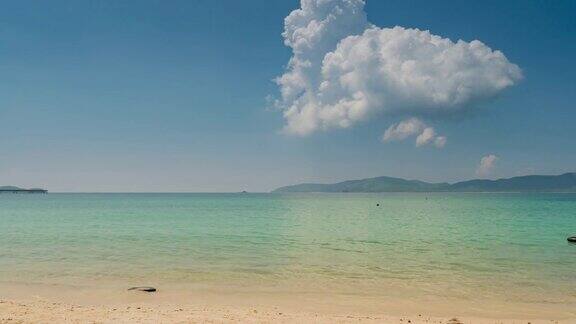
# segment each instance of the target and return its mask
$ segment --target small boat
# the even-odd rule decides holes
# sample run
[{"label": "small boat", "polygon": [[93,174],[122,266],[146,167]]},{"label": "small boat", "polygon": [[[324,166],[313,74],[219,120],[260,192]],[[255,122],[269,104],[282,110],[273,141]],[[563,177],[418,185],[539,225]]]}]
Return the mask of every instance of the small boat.
[{"label": "small boat", "polygon": [[568,236],[567,241],[572,243],[576,243],[576,236],[571,236],[573,237],[569,237]]}]

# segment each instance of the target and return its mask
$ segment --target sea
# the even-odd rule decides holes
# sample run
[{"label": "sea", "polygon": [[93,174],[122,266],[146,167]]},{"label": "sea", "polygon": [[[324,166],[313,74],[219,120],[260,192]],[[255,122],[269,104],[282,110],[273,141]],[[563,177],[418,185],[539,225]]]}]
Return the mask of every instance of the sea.
[{"label": "sea", "polygon": [[106,285],[124,288],[137,285],[153,285],[157,287],[220,287],[301,293],[309,291],[401,298],[408,296],[423,296],[430,299],[456,298],[473,302],[484,300],[525,303],[533,305],[576,305],[576,245],[568,243],[566,238],[576,234],[576,194],[568,193],[325,193],[286,194],[274,193],[92,193],[51,193],[47,194],[0,194],[0,284],[40,284],[90,287]]}]

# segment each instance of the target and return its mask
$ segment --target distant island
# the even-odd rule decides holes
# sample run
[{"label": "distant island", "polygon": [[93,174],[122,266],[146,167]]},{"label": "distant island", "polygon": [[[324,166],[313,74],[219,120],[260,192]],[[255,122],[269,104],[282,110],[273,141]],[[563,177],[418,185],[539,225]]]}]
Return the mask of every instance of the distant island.
[{"label": "distant island", "polygon": [[390,177],[385,176],[358,180],[352,180],[331,184],[325,184],[307,183],[281,187],[272,192],[286,193],[295,192],[328,192],[337,193],[348,192],[352,193],[387,192],[576,192],[576,173],[564,173],[566,174],[552,176],[546,175],[533,175],[516,177],[494,180],[471,180],[454,183],[432,183],[421,181]]},{"label": "distant island", "polygon": [[44,189],[36,188],[26,189],[13,186],[0,186],[0,194],[5,193],[22,193],[37,194],[39,193],[44,194],[48,192],[48,190]]}]

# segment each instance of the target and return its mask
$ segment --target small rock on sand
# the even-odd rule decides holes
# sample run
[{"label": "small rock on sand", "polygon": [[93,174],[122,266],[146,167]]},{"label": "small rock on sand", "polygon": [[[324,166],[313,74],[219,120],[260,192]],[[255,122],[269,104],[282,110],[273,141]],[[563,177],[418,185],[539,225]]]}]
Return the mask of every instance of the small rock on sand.
[{"label": "small rock on sand", "polygon": [[152,287],[143,286],[141,287],[132,287],[127,290],[133,290],[145,292],[156,292],[157,290],[156,288]]}]

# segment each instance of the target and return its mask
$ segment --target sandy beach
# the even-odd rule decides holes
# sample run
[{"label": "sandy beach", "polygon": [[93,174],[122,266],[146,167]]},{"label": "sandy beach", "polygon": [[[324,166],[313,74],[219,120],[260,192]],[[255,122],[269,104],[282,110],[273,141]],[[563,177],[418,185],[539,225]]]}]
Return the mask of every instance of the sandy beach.
[{"label": "sandy beach", "polygon": [[3,284],[0,300],[0,323],[216,323],[368,323],[576,323],[576,315],[564,305],[541,307],[534,305],[508,303],[468,302],[456,299],[437,300],[420,298],[402,299],[357,295],[314,293],[303,294],[257,291],[234,291],[207,289],[184,290],[170,287],[151,293],[105,288],[97,288],[28,284]]},{"label": "sandy beach", "polygon": [[336,310],[332,313],[286,310],[281,307],[258,306],[244,307],[221,305],[206,306],[174,304],[127,303],[107,306],[60,303],[43,300],[20,301],[12,300],[0,300],[0,323],[201,323],[312,323],[446,323],[450,324],[467,323],[575,323],[576,320],[568,319],[553,320],[528,318],[490,318],[459,316],[449,316],[441,317],[424,314],[388,315],[384,313],[365,314],[350,312],[346,313]]},{"label": "sandy beach", "polygon": [[500,319],[490,318],[458,316],[438,317],[425,314],[389,315],[382,313],[369,314],[336,312],[329,314],[322,312],[287,311],[280,307],[272,307],[258,306],[250,307],[216,306],[207,306],[172,304],[153,305],[146,303],[129,303],[110,306],[69,304],[39,300],[24,301],[0,300],[0,323],[234,323],[374,323],[445,323],[449,324],[468,323],[576,323],[573,319],[556,320],[525,318],[504,318]]},{"label": "sandy beach", "polygon": [[[449,321],[419,316],[407,317],[394,317],[373,315],[369,316],[357,315],[331,315],[312,313],[283,312],[280,308],[266,308],[262,307],[246,308],[218,307],[186,307],[179,305],[171,305],[155,306],[136,304],[130,304],[114,306],[87,306],[40,301],[22,302],[1,300],[0,305],[0,323],[83,323],[87,322],[104,323],[132,322],[143,323],[177,323],[200,322],[216,323],[229,322],[247,322],[264,323],[268,322],[293,323],[313,322],[320,323],[351,322],[379,323],[384,322],[396,323],[400,322],[415,323],[444,323]],[[458,323],[458,320],[454,320],[449,323]]]}]

